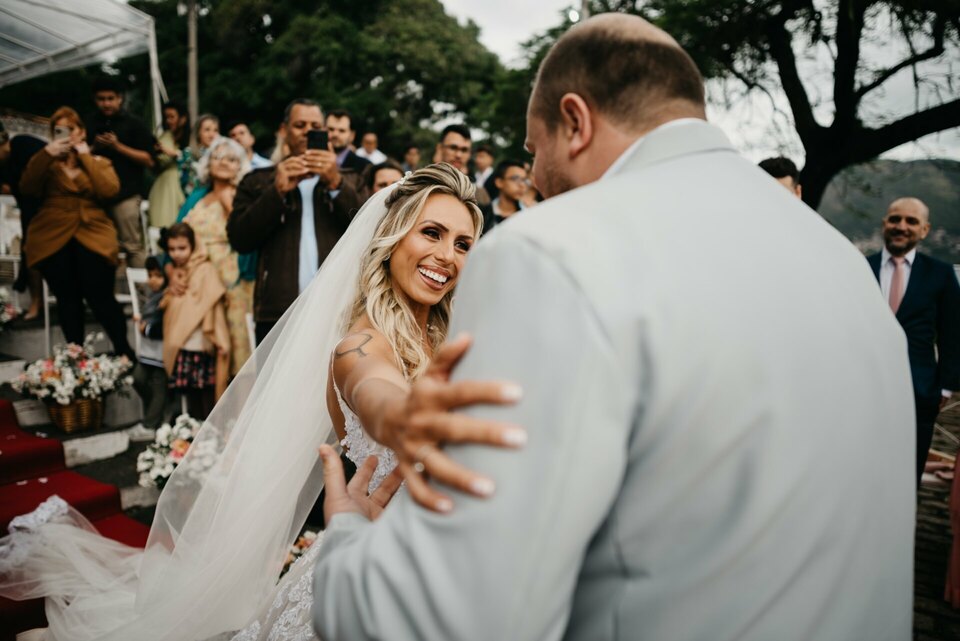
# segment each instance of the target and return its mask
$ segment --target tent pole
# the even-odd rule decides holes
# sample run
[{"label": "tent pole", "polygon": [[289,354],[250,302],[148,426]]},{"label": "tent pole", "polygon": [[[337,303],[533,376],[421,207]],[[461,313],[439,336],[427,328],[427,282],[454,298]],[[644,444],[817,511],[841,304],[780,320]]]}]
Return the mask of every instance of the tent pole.
[{"label": "tent pole", "polygon": [[[196,124],[198,115],[198,87],[197,34],[197,15],[198,11],[197,0],[189,0],[187,18],[188,28],[188,109],[191,123]],[[192,143],[197,146],[197,141],[191,136]]]},{"label": "tent pole", "polygon": [[155,129],[159,129],[162,124],[163,115],[161,107],[161,93],[166,93],[162,81],[159,68],[155,29],[154,24],[151,23],[149,32],[148,43],[148,49],[153,103],[154,125]]}]

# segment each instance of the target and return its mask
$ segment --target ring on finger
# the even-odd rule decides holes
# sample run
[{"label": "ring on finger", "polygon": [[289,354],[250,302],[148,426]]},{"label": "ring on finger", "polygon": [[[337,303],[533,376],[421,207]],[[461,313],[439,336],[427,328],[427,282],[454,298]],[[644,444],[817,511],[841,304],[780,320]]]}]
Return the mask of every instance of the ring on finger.
[{"label": "ring on finger", "polygon": [[430,444],[425,444],[417,450],[414,456],[413,470],[419,474],[423,474],[425,471],[425,458],[429,455],[431,446]]}]

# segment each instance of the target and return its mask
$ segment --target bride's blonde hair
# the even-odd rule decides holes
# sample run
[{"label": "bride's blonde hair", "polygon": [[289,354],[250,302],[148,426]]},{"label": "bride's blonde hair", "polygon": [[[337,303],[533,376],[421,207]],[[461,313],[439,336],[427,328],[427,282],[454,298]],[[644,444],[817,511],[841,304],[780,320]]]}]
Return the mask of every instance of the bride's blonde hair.
[{"label": "bride's blonde hair", "polygon": [[[482,230],[483,218],[475,199],[475,187],[463,173],[445,162],[425,167],[407,176],[396,187],[385,203],[388,210],[369,245],[360,270],[358,295],[350,309],[346,327],[350,327],[365,314],[373,325],[390,343],[402,372],[407,380],[414,380],[425,370],[432,355],[425,353],[420,332],[413,313],[404,296],[395,289],[389,270],[389,259],[396,246],[413,228],[428,198],[433,194],[446,194],[457,197],[467,208],[474,222],[474,242],[478,239]],[[431,308],[428,319],[428,338],[433,352],[441,345],[447,334],[453,295],[453,289]]]}]

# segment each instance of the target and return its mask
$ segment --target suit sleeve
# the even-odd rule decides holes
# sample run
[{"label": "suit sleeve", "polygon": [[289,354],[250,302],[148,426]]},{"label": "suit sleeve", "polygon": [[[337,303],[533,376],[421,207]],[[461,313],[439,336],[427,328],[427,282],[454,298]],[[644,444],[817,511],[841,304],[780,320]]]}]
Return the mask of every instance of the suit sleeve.
[{"label": "suit sleeve", "polygon": [[264,182],[258,173],[251,173],[243,179],[238,187],[234,200],[234,208],[227,222],[227,232],[230,245],[239,253],[243,254],[257,250],[274,232],[283,222],[285,216],[292,211],[277,191],[272,180]]},{"label": "suit sleeve", "polygon": [[944,284],[938,306],[937,329],[937,343],[939,358],[938,366],[941,389],[956,391],[960,390],[960,287],[953,266],[947,265],[947,272],[944,277]]},{"label": "suit sleeve", "polygon": [[504,379],[518,382],[525,388],[523,401],[508,408],[472,408],[471,415],[515,422],[527,428],[529,443],[519,450],[472,446],[449,447],[448,452],[460,462],[493,478],[498,492],[486,501],[451,492],[456,506],[450,515],[431,514],[415,505],[406,493],[399,494],[378,521],[371,524],[356,515],[337,515],[330,522],[315,570],[314,623],[321,639],[557,639],[565,628],[581,562],[590,541],[614,499],[623,474],[629,421],[624,385],[612,385],[601,373],[616,367],[615,351],[585,298],[563,269],[534,246],[514,235],[498,235],[477,246],[462,281],[451,335],[468,330],[475,343],[457,371],[457,379]]}]

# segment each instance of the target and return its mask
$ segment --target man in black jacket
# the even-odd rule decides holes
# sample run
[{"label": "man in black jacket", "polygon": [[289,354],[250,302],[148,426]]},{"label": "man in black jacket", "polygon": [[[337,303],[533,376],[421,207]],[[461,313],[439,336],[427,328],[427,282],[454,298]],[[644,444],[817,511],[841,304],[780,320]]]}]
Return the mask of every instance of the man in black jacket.
[{"label": "man in black jacket", "polygon": [[930,232],[929,209],[918,198],[901,198],[892,202],[882,223],[882,230],[885,246],[882,252],[869,257],[868,261],[893,312],[903,328],[906,335],[915,399],[917,430],[916,465],[918,484],[923,471],[932,439],[934,423],[940,410],[954,392],[960,389],[960,288],[953,266],[918,252],[916,246]]},{"label": "man in black jacket", "polygon": [[326,150],[307,150],[307,131],[324,129],[324,120],[320,105],[308,99],[296,99],[286,108],[282,128],[290,154],[274,167],[253,171],[244,178],[238,187],[227,229],[231,246],[240,253],[259,251],[254,306],[257,343],[261,341],[298,295],[309,283],[319,266],[346,230],[359,205],[357,194],[352,185],[341,176],[332,145]]},{"label": "man in black jacket", "polygon": [[[355,132],[352,126],[352,115],[344,109],[334,109],[327,113],[325,123],[333,150],[336,154],[337,165],[341,174],[359,194],[364,191],[362,187],[364,170],[371,166],[371,162],[355,153],[350,147],[355,138]],[[370,194],[362,194],[366,197]]]},{"label": "man in black jacket", "polygon": [[120,182],[120,191],[109,204],[111,216],[115,224],[121,249],[126,253],[126,264],[131,267],[143,267],[146,257],[145,241],[142,236],[140,209],[143,190],[144,170],[153,168],[156,140],[146,125],[123,109],[124,101],[123,87],[119,80],[108,76],[101,76],[95,82],[93,88],[97,111],[92,120],[88,133],[88,143],[96,154],[104,156],[111,160]]}]

